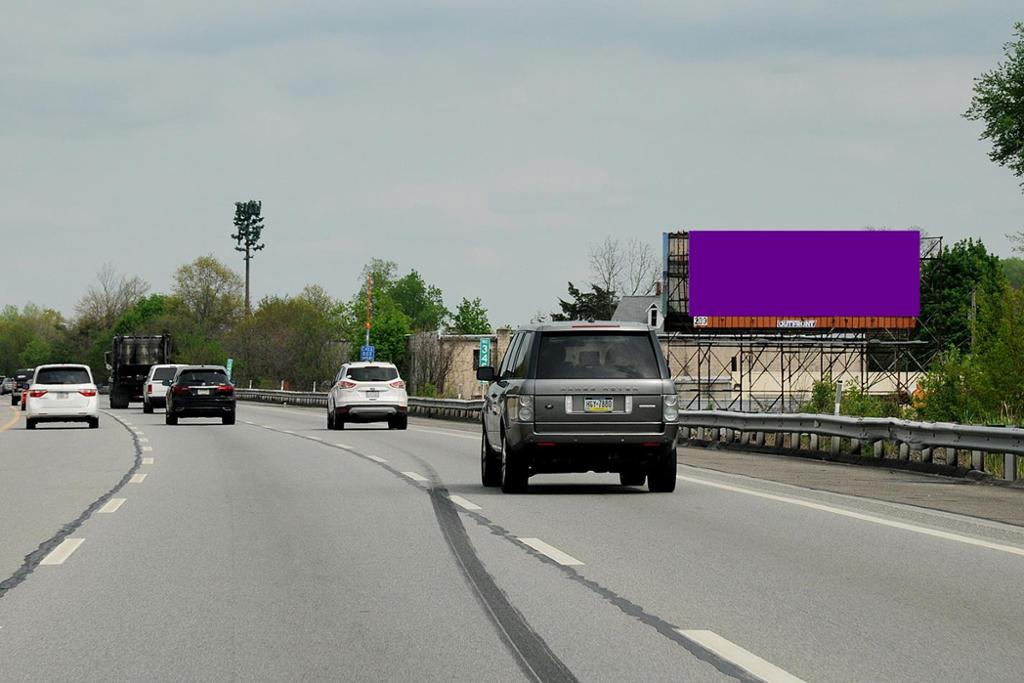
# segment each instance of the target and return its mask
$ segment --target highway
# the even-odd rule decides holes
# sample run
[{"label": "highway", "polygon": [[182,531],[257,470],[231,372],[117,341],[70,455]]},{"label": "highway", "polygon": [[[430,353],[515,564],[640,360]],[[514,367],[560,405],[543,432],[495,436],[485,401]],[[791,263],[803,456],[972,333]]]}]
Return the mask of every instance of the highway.
[{"label": "highway", "polygon": [[687,450],[681,449],[680,482],[673,495],[619,486],[616,475],[555,475],[532,478],[528,495],[505,495],[479,485],[479,429],[468,424],[418,420],[402,433],[371,425],[327,432],[322,410],[239,403],[237,425],[187,419],[173,428],[136,408],[101,413],[100,430],[46,424],[31,432],[4,406],[0,421],[0,484],[0,680],[164,680],[755,681],[1019,681],[1024,672],[1024,528],[951,513],[817,490],[687,465]]}]

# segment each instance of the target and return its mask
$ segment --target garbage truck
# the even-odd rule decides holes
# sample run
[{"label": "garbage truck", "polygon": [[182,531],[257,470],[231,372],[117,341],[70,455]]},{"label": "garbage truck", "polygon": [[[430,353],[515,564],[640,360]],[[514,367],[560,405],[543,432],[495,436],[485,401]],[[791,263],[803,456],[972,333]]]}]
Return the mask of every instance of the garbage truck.
[{"label": "garbage truck", "polygon": [[106,368],[111,372],[109,381],[110,387],[109,400],[111,409],[127,408],[132,401],[143,401],[143,388],[144,382],[152,365],[170,363],[171,343],[170,334],[144,336],[118,335],[113,337],[111,350],[105,353]]}]

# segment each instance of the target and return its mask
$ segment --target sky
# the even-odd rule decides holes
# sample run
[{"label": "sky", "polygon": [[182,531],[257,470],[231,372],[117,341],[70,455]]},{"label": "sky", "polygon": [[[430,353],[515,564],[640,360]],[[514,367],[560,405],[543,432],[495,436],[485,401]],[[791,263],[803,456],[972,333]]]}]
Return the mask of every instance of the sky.
[{"label": "sky", "polygon": [[917,226],[948,241],[979,236],[995,254],[1011,255],[1006,233],[1024,229],[1024,197],[1013,174],[989,161],[978,123],[964,120],[974,77],[998,64],[1015,21],[1024,20],[1019,2],[771,2],[574,2],[300,2],[285,0],[4,3],[0,28],[0,305],[34,303],[70,314],[104,262],[168,292],[175,268],[209,252],[242,271],[231,235],[235,201],[262,200],[266,247],[253,261],[253,296],[294,294],[313,282],[345,300],[359,287],[359,272],[372,257],[389,259],[442,288],[451,309],[464,297],[481,297],[493,324],[526,323],[534,313],[555,311],[568,281],[588,281],[587,246],[607,237],[638,237],[660,250],[661,232],[697,228],[841,228]]}]

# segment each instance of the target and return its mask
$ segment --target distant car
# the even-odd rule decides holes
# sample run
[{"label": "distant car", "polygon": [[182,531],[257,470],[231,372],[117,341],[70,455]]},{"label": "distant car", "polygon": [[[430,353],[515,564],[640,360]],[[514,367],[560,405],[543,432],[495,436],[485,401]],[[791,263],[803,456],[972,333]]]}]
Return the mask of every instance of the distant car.
[{"label": "distant car", "polygon": [[334,430],[344,429],[347,422],[387,422],[389,429],[406,430],[408,423],[408,397],[404,383],[396,367],[390,363],[354,362],[342,366],[328,395],[327,404],[327,428]]},{"label": "distant car", "polygon": [[98,393],[88,366],[73,364],[50,364],[37,367],[27,392],[23,408],[26,412],[26,428],[32,430],[41,422],[87,422],[90,428],[94,429],[99,427],[98,406]]},{"label": "distant car", "polygon": [[169,389],[166,394],[165,424],[175,426],[180,418],[203,417],[220,418],[225,425],[233,425],[236,419],[236,400],[233,386],[224,367],[216,365],[191,365],[179,367],[172,379],[165,381]]},{"label": "distant car", "polygon": [[182,364],[163,364],[152,366],[143,384],[143,412],[149,414],[153,413],[155,407],[164,408],[166,404],[166,394],[169,387],[162,382],[173,379],[178,369],[186,366]]},{"label": "distant car", "polygon": [[24,368],[16,370],[13,378],[14,382],[11,392],[12,394],[12,405],[18,405],[23,391],[27,389],[32,379],[34,368]]},{"label": "distant car", "polygon": [[500,486],[504,492],[526,492],[530,475],[543,473],[594,472],[618,472],[621,484],[633,487],[647,483],[651,492],[670,492],[675,490],[678,401],[675,386],[654,330],[646,325],[608,322],[582,322],[578,323],[550,323],[522,328],[515,334],[497,372],[489,366],[477,369],[477,379],[488,382],[482,414],[481,475],[484,486]]},{"label": "distant car", "polygon": [[4,376],[0,376],[0,395],[6,394],[9,390],[9,386],[7,382],[7,378]]}]

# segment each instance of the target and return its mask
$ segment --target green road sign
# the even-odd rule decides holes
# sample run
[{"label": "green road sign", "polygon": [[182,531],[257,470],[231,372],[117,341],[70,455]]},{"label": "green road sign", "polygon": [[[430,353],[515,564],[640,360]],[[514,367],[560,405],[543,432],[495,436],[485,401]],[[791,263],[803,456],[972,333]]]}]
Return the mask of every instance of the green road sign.
[{"label": "green road sign", "polygon": [[491,366],[491,338],[480,338],[479,365],[481,367],[486,367]]},{"label": "green road sign", "polygon": [[229,381],[232,375],[233,362],[233,358],[227,358],[226,369]]}]

